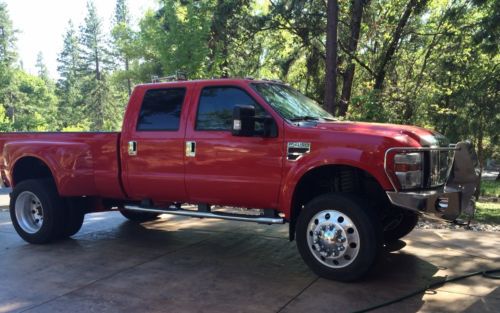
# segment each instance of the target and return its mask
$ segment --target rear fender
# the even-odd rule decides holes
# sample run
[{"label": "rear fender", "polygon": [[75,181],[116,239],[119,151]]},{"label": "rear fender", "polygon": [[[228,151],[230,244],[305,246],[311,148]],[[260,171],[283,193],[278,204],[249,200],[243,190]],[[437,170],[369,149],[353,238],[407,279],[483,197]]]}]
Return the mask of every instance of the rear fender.
[{"label": "rear fender", "polygon": [[64,142],[59,141],[55,142],[19,141],[5,144],[3,154],[7,176],[10,182],[13,186],[17,183],[13,179],[14,172],[19,161],[27,157],[33,157],[42,161],[50,170],[59,192],[62,196],[77,196],[96,193],[96,188],[94,179],[93,162],[90,146],[84,143]]}]

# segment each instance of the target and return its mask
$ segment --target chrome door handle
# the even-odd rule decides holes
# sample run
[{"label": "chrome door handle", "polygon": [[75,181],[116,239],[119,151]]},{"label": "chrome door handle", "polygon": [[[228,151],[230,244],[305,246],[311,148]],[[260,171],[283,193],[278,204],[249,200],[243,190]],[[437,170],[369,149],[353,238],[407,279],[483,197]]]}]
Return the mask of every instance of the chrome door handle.
[{"label": "chrome door handle", "polygon": [[129,141],[128,144],[128,154],[131,156],[136,156],[137,154],[137,142],[135,141]]},{"label": "chrome door handle", "polygon": [[195,157],[196,153],[196,142],[194,141],[186,141],[186,149],[185,147],[186,153],[186,157]]}]

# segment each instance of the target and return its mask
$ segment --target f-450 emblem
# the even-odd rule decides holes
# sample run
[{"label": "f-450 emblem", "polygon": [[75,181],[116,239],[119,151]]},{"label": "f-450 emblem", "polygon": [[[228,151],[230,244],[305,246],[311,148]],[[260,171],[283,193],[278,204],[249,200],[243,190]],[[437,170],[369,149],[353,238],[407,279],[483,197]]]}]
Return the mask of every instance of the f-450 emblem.
[{"label": "f-450 emblem", "polygon": [[288,142],[287,147],[287,160],[294,161],[298,160],[300,158],[304,155],[308,153],[310,153],[311,144],[308,142]]}]

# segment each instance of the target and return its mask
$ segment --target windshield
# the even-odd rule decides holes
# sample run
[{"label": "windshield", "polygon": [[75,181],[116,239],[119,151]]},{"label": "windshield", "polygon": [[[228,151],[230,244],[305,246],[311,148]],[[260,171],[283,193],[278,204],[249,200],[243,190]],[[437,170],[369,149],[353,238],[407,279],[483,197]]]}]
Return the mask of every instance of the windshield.
[{"label": "windshield", "polygon": [[286,119],[291,121],[310,120],[319,120],[321,119],[334,120],[333,116],[322,108],[316,102],[297,91],[285,85],[273,83],[251,83],[252,87],[282,116]]}]

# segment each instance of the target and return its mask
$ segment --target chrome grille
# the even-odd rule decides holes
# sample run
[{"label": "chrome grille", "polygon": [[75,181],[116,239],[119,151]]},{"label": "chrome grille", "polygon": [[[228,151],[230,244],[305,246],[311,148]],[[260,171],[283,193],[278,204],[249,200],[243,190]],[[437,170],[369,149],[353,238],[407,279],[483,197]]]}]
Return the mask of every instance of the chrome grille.
[{"label": "chrome grille", "polygon": [[429,151],[430,155],[429,162],[430,160],[429,169],[429,177],[430,187],[434,187],[439,186],[445,184],[450,172],[452,164],[453,156],[453,151],[433,150]]}]

